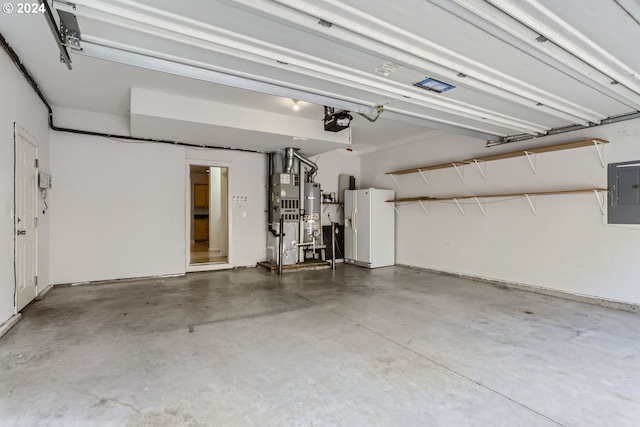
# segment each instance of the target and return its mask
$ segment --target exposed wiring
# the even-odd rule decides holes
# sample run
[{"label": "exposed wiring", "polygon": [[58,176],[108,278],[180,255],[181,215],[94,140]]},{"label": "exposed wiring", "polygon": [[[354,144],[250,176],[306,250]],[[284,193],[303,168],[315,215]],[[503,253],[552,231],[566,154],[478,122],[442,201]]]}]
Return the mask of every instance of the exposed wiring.
[{"label": "exposed wiring", "polygon": [[47,213],[46,212],[49,208],[47,202],[47,194],[48,194],[46,189],[42,189],[41,192],[42,198],[45,208],[42,212],[43,215]]}]

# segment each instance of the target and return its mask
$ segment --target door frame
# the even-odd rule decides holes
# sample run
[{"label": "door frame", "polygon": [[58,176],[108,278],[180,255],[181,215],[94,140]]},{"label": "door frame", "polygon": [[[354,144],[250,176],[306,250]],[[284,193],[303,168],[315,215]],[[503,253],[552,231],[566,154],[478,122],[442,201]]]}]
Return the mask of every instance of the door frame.
[{"label": "door frame", "polygon": [[[187,159],[185,170],[185,269],[187,273],[191,272],[210,271],[228,269],[233,268],[232,257],[232,244],[231,233],[232,221],[231,210],[232,206],[231,201],[231,163],[222,161]],[[192,201],[191,194],[191,185],[190,166],[198,166],[227,168],[228,172],[227,177],[227,263],[221,263],[190,265],[191,222],[191,205]]]},{"label": "door frame", "polygon": [[[17,232],[18,228],[17,217],[17,174],[18,170],[17,157],[17,145],[19,137],[23,138],[26,142],[35,148],[35,157],[39,162],[39,145],[37,139],[15,121],[14,123],[14,159],[13,212],[13,218],[14,238],[13,237],[14,249],[14,314],[18,314],[18,251]],[[38,188],[38,184],[36,179],[35,186],[36,208],[35,217],[38,224],[35,228],[35,276],[39,277],[39,218],[38,213],[39,209]],[[39,291],[39,283],[36,282],[35,289],[35,297],[27,305],[37,298]],[[39,165],[35,169],[36,177],[39,171]]]}]

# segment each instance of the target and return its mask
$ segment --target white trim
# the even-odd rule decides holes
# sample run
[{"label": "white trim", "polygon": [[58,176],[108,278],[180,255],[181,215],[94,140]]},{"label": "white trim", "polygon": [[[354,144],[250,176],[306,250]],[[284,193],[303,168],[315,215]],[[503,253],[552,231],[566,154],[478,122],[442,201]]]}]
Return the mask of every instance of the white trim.
[{"label": "white trim", "polygon": [[16,314],[15,314],[2,324],[0,326],[0,338],[10,331],[10,329],[17,324],[17,322],[21,319],[22,315],[22,314],[18,313]]},{"label": "white trim", "polygon": [[53,290],[54,286],[50,284],[48,286],[37,294],[36,299],[38,301],[43,299]]},{"label": "white trim", "polygon": [[200,264],[188,265],[186,268],[186,272],[188,273],[219,270],[232,269],[236,267],[229,263],[208,263],[206,264]]},{"label": "white trim", "polygon": [[[231,178],[232,163],[227,161],[203,160],[187,157],[185,160],[185,196],[184,200],[185,210],[185,272],[211,271],[216,270],[233,268],[232,257],[232,211],[231,188],[232,176]],[[227,179],[227,263],[222,263],[190,264],[191,238],[191,187],[190,166],[197,166],[227,168],[228,172]]]},{"label": "white trim", "polygon": [[640,304],[631,302],[620,301],[607,298],[584,294],[574,293],[562,290],[530,284],[506,281],[498,279],[494,279],[481,276],[470,275],[462,273],[457,273],[449,271],[417,266],[406,264],[397,263],[395,266],[425,271],[436,274],[451,276],[473,281],[486,283],[495,286],[503,287],[509,289],[515,289],[554,297],[573,301],[635,313],[640,313]]},{"label": "white trim", "polygon": [[[16,161],[17,151],[17,140],[18,136],[22,137],[26,142],[35,148],[35,158],[39,161],[39,144],[37,139],[15,121],[14,124],[14,169],[13,173],[14,177],[13,191],[14,197],[12,210],[13,214],[14,240],[13,244],[14,260],[13,266],[14,268],[14,313],[18,314],[17,304],[18,305],[17,261],[18,259],[16,233],[17,228],[16,217],[16,188],[17,182],[16,178],[17,172],[17,165]],[[39,278],[39,230],[36,226],[35,241],[35,276]],[[38,196],[39,192],[37,178],[35,184],[36,210],[35,215],[36,221],[39,221],[39,201]],[[38,285],[36,282],[36,293],[35,300],[38,294]],[[40,167],[35,167],[37,176]]]}]

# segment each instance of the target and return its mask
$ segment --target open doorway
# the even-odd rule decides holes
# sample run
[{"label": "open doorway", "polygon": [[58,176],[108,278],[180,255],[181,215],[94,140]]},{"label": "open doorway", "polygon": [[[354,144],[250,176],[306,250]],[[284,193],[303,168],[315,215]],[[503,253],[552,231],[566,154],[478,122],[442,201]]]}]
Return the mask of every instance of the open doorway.
[{"label": "open doorway", "polygon": [[195,165],[190,165],[191,212],[190,219],[190,244],[189,265],[196,265],[220,263],[228,263],[228,167],[215,167]]}]

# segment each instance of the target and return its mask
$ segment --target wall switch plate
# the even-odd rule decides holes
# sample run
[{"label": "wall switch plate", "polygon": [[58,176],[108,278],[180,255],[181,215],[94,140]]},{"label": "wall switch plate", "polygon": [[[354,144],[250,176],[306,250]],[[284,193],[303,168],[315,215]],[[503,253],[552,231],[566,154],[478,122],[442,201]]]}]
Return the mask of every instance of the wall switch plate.
[{"label": "wall switch plate", "polygon": [[52,185],[52,179],[51,175],[43,172],[40,172],[38,176],[38,180],[39,188],[42,189],[50,189]]}]

